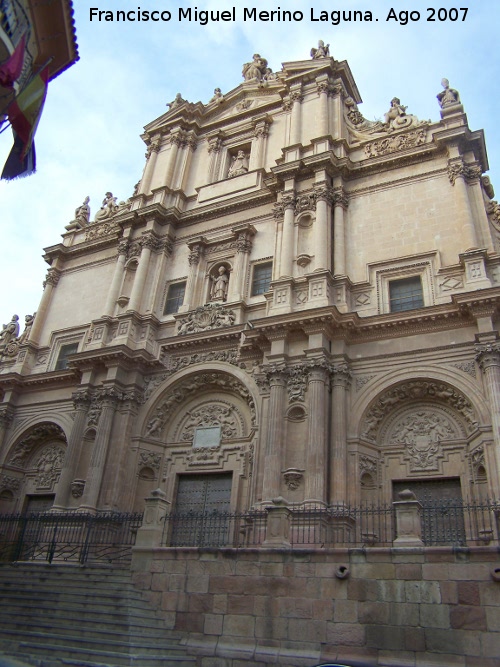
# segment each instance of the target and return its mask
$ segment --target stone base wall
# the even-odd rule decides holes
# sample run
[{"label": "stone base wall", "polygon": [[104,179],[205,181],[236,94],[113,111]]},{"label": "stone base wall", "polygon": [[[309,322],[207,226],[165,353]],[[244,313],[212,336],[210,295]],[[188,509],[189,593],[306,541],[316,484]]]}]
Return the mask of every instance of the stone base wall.
[{"label": "stone base wall", "polygon": [[297,551],[266,550],[134,549],[133,580],[161,613],[168,627],[185,633],[191,652],[197,655],[200,667],[265,667],[272,665],[311,667],[321,662],[334,661],[348,664],[353,662],[403,667],[500,667],[500,561],[498,549],[487,547],[454,549],[439,548]]}]

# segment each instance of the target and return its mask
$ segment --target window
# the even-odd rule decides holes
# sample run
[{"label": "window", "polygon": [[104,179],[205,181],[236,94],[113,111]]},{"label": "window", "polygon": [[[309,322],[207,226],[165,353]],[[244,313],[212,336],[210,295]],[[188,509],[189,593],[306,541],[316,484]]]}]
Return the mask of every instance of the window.
[{"label": "window", "polygon": [[62,370],[67,369],[68,365],[68,357],[78,351],[78,343],[69,343],[61,346],[57,360],[55,370]]},{"label": "window", "polygon": [[389,294],[390,312],[399,312],[419,308],[424,306],[422,285],[420,276],[415,276],[389,282]]},{"label": "window", "polygon": [[266,262],[268,263],[255,264],[253,271],[253,276],[251,290],[251,296],[263,294],[269,290],[272,276],[272,262]]},{"label": "window", "polygon": [[186,282],[178,282],[170,285],[168,289],[167,299],[166,299],[164,311],[164,315],[170,314],[177,313],[181,305],[183,304],[186,286]]}]

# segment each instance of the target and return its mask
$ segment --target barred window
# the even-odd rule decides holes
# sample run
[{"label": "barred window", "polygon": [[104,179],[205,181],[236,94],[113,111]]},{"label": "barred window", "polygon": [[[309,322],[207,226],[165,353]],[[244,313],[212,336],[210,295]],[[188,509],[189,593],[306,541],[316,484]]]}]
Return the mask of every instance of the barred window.
[{"label": "barred window", "polygon": [[256,264],[253,269],[253,274],[251,290],[251,296],[263,294],[269,290],[272,276],[272,262],[268,262],[266,263]]},{"label": "barred window", "polygon": [[186,287],[186,282],[178,282],[170,285],[168,290],[166,302],[165,301],[164,315],[176,313],[183,304]]},{"label": "barred window", "polygon": [[62,370],[67,369],[68,365],[68,357],[78,351],[78,343],[72,343],[70,344],[62,345],[60,349],[55,368],[55,370]]},{"label": "barred window", "polygon": [[391,312],[399,312],[419,308],[424,306],[422,285],[420,276],[413,276],[413,277],[396,280],[389,282],[389,299]]}]

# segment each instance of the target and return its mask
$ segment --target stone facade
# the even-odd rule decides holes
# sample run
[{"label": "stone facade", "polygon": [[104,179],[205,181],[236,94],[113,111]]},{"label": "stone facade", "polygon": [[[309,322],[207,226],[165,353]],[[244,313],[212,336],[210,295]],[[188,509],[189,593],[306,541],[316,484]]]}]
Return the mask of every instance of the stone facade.
[{"label": "stone facade", "polygon": [[[48,508],[97,512],[142,511],[153,490],[169,510],[258,512],[273,502],[292,509],[390,504],[403,488],[418,496],[474,503],[500,494],[500,205],[484,172],[489,168],[482,131],[470,131],[459,94],[444,81],[438,97],[439,121],[421,121],[394,97],[383,121],[366,121],[358,107],[362,100],[347,62],[335,60],[324,45],[311,52],[311,59],[285,63],[278,73],[258,53],[243,67],[243,82],[224,94],[218,88],[208,103],[190,103],[177,94],[168,111],[145,127],[146,162],[140,182],[127,200],[119,202],[110,191],[92,218],[89,196],[77,208],[60,242],[44,250],[49,267],[37,315],[27,315],[23,332],[15,315],[0,334],[0,512]],[[481,649],[467,654],[495,660],[487,611],[460,601],[451,558],[439,575],[423,576],[427,555],[408,564],[409,581],[434,581],[439,599],[413,601],[399,572],[407,571],[391,554],[373,577],[374,591],[364,599],[347,592],[364,571],[357,556],[351,559],[354,579],[334,583],[348,603],[331,608],[322,597],[300,591],[289,600],[301,600],[307,631],[276,617],[277,635],[268,639],[286,650],[287,642],[310,632],[319,646],[338,643],[366,649],[430,652],[440,632],[448,647],[460,623],[473,624],[470,630]],[[254,641],[275,611],[257,611],[264,581],[247,583],[261,592],[252,601],[226,600],[228,593],[205,574],[192,585],[209,606],[196,622],[198,630],[214,636],[245,636],[247,626],[255,628]],[[402,629],[374,579],[386,580],[399,594],[388,602],[404,605],[409,627],[427,613],[422,633]],[[169,580],[164,591],[151,589],[177,623],[194,609],[175,607],[170,568],[178,561],[160,566]],[[314,556],[303,565],[312,580],[335,567],[335,556]],[[277,555],[277,569],[302,578],[298,558]],[[249,574],[263,572],[272,558],[255,552]],[[375,629],[381,618],[394,640]],[[479,574],[470,578],[472,588],[481,589]],[[498,541],[498,528],[494,525],[487,540]]]}]

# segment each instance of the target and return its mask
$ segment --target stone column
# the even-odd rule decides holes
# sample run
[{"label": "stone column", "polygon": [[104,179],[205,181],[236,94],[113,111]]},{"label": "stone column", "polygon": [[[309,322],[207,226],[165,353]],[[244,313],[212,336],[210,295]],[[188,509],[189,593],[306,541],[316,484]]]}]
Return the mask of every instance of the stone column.
[{"label": "stone column", "polygon": [[164,177],[163,186],[170,188],[172,188],[175,174],[175,169],[179,147],[182,143],[182,139],[178,129],[176,133],[175,130],[167,139],[171,146]]},{"label": "stone column", "polygon": [[124,270],[129,244],[128,240],[121,240],[118,245],[118,255],[106,302],[103,315],[106,316],[113,316],[116,302],[119,296],[120,289],[123,281]]},{"label": "stone column", "polygon": [[57,268],[53,267],[47,271],[46,279],[43,284],[44,290],[28,339],[26,342],[39,343],[39,339],[43,326],[44,326],[47,313],[52,297],[52,293],[54,289],[58,284],[61,273]]},{"label": "stone column", "polygon": [[[490,479],[490,493],[496,498],[500,492],[500,341],[496,340],[492,342],[480,343],[475,346],[476,350],[476,359],[484,375],[487,394],[491,415],[496,467],[494,474],[494,479]],[[489,474],[493,471],[488,471]]]},{"label": "stone column", "polygon": [[222,145],[223,141],[221,133],[220,133],[208,139],[208,151],[209,157],[208,178],[207,182],[211,183],[218,179],[216,179],[216,172],[218,159]]},{"label": "stone column", "polygon": [[191,309],[194,305],[194,301],[197,297],[197,290],[198,276],[200,269],[200,264],[205,252],[206,240],[204,237],[199,237],[188,243],[188,245],[190,252],[188,260],[189,262],[189,272],[186,287],[183,306],[182,305],[178,312],[185,312]]},{"label": "stone column", "polygon": [[348,199],[342,186],[334,190],[333,196],[334,206],[334,240],[333,244],[334,248],[333,270],[334,276],[339,276],[346,275],[346,259],[345,236],[345,214],[348,204]]},{"label": "stone column", "polygon": [[112,387],[107,387],[101,391],[101,412],[89,466],[84,494],[80,510],[96,511],[105,466],[113,420],[116,411],[117,403],[121,396],[120,392]]},{"label": "stone column", "polygon": [[230,291],[228,300],[242,300],[244,292],[245,278],[248,269],[249,257],[252,247],[252,239],[256,231],[252,225],[241,225],[232,229],[236,237],[236,248],[237,252],[230,282]]},{"label": "stone column", "polygon": [[268,425],[265,444],[263,489],[262,498],[266,501],[280,497],[282,462],[282,446],[284,427],[284,408],[285,402],[286,380],[284,370],[268,370],[268,377],[270,385],[270,392],[268,416]]},{"label": "stone column", "polygon": [[140,311],[141,307],[141,303],[144,286],[147,277],[152,249],[158,245],[158,241],[154,235],[150,232],[144,235],[140,241],[142,248],[129,302],[128,310]]},{"label": "stone column", "polygon": [[292,104],[291,115],[290,142],[290,145],[296,145],[301,143],[302,134],[301,103],[303,98],[301,90],[301,84],[296,84],[291,86],[290,99]]},{"label": "stone column", "polygon": [[62,511],[68,508],[71,489],[71,484],[74,480],[81,452],[81,446],[87,419],[87,414],[91,399],[90,393],[85,389],[81,389],[73,394],[73,401],[75,409],[75,416],[72,428],[68,440],[67,448],[60,477],[57,485],[57,489],[52,510]]},{"label": "stone column", "polygon": [[327,438],[326,409],[326,369],[318,365],[313,365],[309,372],[308,387],[309,416],[305,482],[305,502],[325,504],[326,499],[327,461]]},{"label": "stone column", "polygon": [[249,167],[249,171],[264,168],[264,161],[266,140],[269,133],[269,128],[270,120],[260,120],[255,123],[254,130],[254,137],[250,159]]},{"label": "stone column", "polygon": [[319,111],[316,130],[315,137],[322,137],[329,134],[329,124],[328,101],[329,94],[331,85],[327,74],[324,74],[316,79],[317,90],[319,97]]},{"label": "stone column", "polygon": [[284,211],[284,215],[282,239],[280,270],[279,277],[289,277],[293,276],[293,266],[295,235],[295,192],[289,191],[283,194],[281,201]]},{"label": "stone column", "polygon": [[330,270],[331,246],[331,205],[333,198],[333,194],[331,188],[327,185],[322,185],[315,188],[316,200],[316,217],[314,227],[314,238],[315,270]]},{"label": "stone column", "polygon": [[478,241],[469,198],[467,181],[468,179],[480,176],[480,170],[478,167],[466,165],[461,157],[450,160],[448,166],[448,175],[451,183],[455,188],[458,201],[459,220],[461,224],[461,230],[463,242],[465,249],[478,248]]},{"label": "stone column", "polygon": [[5,405],[0,405],[0,451],[4,441],[5,435],[12,422],[13,418],[13,412],[12,408],[8,405],[4,404]]},{"label": "stone column", "polygon": [[184,190],[186,186],[186,184],[189,174],[190,167],[193,155],[197,147],[197,137],[191,132],[186,137],[182,143],[182,158],[178,173],[178,182],[174,183],[175,187]]},{"label": "stone column", "polygon": [[148,195],[150,191],[151,181],[155,168],[158,154],[160,150],[161,138],[160,133],[153,136],[149,145],[145,156],[147,161],[146,164],[139,188],[138,194]]},{"label": "stone column", "polygon": [[351,375],[347,363],[342,363],[334,366],[331,373],[332,391],[332,447],[330,465],[330,503],[337,504],[347,503],[347,392],[349,388]]}]

